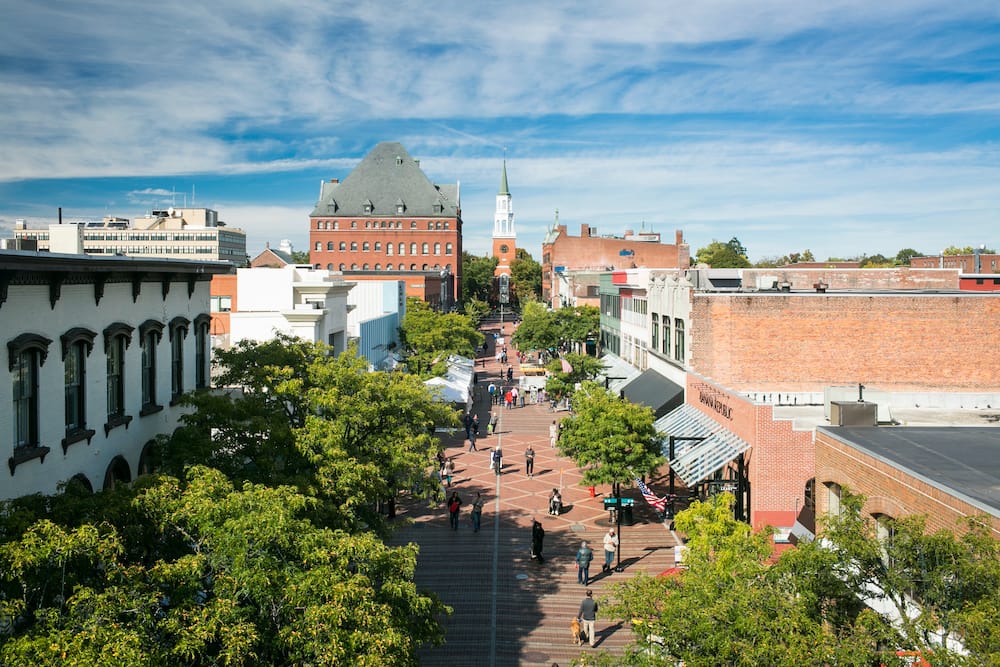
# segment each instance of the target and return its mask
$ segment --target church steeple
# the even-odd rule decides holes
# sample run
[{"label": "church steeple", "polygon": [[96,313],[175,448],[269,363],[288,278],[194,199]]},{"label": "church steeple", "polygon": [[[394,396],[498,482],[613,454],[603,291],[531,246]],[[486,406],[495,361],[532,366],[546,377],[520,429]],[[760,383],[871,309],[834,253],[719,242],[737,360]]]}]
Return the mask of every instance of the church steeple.
[{"label": "church steeple", "polygon": [[506,158],[503,163],[500,190],[496,197],[496,208],[494,221],[493,242],[493,255],[497,258],[498,262],[495,272],[496,277],[502,274],[510,275],[511,271],[510,266],[516,257],[516,235],[511,195],[509,191],[506,163]]}]

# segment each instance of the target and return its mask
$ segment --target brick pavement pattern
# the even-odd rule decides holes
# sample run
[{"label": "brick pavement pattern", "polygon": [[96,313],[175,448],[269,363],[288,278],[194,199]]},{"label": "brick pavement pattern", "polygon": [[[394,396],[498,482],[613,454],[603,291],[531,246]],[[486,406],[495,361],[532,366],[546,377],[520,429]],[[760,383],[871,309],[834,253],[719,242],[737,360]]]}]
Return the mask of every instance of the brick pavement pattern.
[{"label": "brick pavement pattern", "polygon": [[[578,584],[574,555],[584,539],[594,551],[590,586],[599,600],[609,583],[619,581],[639,571],[655,574],[674,565],[673,550],[677,537],[657,518],[635,489],[626,489],[622,495],[635,498],[634,525],[622,527],[621,550],[622,573],[601,573],[602,539],[610,523],[601,494],[611,489],[599,487],[595,498],[580,484],[582,475],[571,460],[559,456],[549,443],[549,425],[567,413],[550,411],[548,403],[508,409],[490,404],[486,388],[491,380],[506,389],[511,384],[497,379],[503,369],[495,359],[493,332],[499,332],[500,322],[485,322],[482,329],[490,345],[477,362],[479,397],[473,409],[479,414],[481,425],[476,452],[469,452],[463,432],[443,439],[446,455],[454,458],[457,467],[452,488],[463,498],[459,531],[450,530],[444,503],[429,508],[425,502],[401,502],[398,515],[401,524],[392,538],[393,544],[417,543],[420,547],[416,571],[417,586],[435,591],[455,611],[446,621],[446,645],[422,649],[419,662],[426,666],[510,667],[516,665],[568,665],[583,652],[604,651],[618,655],[631,640],[631,630],[598,612],[596,648],[574,646],[569,628],[586,590]],[[543,563],[530,559],[531,524],[536,518],[545,528]],[[480,532],[472,532],[470,509],[477,490],[486,500]],[[548,496],[553,488],[562,488],[564,510],[559,517],[548,515]],[[490,471],[490,449],[499,443],[503,450],[503,469],[499,476]],[[533,479],[524,472],[524,450],[530,444],[536,452]],[[491,409],[501,416],[496,435],[486,435]],[[516,384],[521,376],[516,354],[506,338]],[[512,334],[512,323],[506,322],[502,334]]]}]

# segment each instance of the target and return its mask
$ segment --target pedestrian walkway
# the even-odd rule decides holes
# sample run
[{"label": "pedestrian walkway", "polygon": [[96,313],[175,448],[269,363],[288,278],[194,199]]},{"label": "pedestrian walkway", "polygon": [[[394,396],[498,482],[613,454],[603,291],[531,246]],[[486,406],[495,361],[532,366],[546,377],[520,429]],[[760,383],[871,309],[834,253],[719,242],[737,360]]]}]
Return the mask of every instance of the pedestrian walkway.
[{"label": "pedestrian walkway", "polygon": [[[495,360],[493,333],[499,330],[498,322],[483,326],[489,345],[476,364],[482,399],[475,407],[482,424],[476,452],[469,452],[463,432],[445,439],[446,455],[455,458],[456,470],[453,486],[463,500],[459,530],[450,530],[444,504],[429,508],[422,502],[402,502],[397,516],[412,520],[394,533],[394,544],[413,542],[420,546],[416,572],[417,585],[435,592],[455,611],[446,621],[446,645],[421,650],[421,665],[496,667],[560,664],[565,667],[583,652],[604,650],[617,655],[632,641],[631,630],[598,612],[596,648],[574,646],[569,627],[586,589],[578,584],[574,555],[585,539],[595,552],[590,572],[595,598],[603,596],[609,584],[641,571],[656,574],[673,566],[674,534],[657,518],[635,489],[626,489],[624,495],[635,499],[634,525],[621,527],[621,573],[601,574],[602,540],[609,526],[609,513],[604,510],[602,493],[610,493],[609,487],[597,488],[595,498],[580,483],[582,475],[570,460],[558,456],[549,443],[549,425],[567,413],[551,412],[547,403],[509,409],[489,404],[485,388],[491,380],[506,388],[511,384],[497,379],[503,369]],[[531,526],[535,518],[544,525],[544,564],[530,558]],[[469,510],[477,490],[487,499],[480,532],[473,532]],[[548,515],[548,497],[553,488],[562,488],[564,511],[559,517]],[[516,383],[521,378],[517,358],[510,343],[511,323],[506,322],[504,332]],[[490,449],[498,444],[503,450],[502,475],[490,471]],[[524,451],[529,444],[536,452],[533,478],[526,476]],[[486,435],[491,409],[501,416],[496,435]]]}]

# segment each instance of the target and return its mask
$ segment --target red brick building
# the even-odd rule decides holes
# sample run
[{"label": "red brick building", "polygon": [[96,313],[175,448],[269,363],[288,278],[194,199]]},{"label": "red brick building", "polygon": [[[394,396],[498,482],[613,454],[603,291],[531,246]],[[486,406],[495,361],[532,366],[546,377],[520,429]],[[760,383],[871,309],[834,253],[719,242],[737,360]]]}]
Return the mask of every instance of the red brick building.
[{"label": "red brick building", "polygon": [[661,243],[660,233],[626,230],[624,237],[598,236],[597,229],[585,224],[581,225],[580,237],[568,236],[566,225],[558,225],[558,218],[556,224],[548,232],[542,243],[542,300],[557,308],[563,305],[559,289],[557,274],[568,271],[581,270],[609,271],[633,268],[672,268],[687,269],[690,264],[690,250],[680,230],[676,231],[674,244]]},{"label": "red brick building", "polygon": [[909,265],[914,268],[957,268],[962,274],[1000,274],[1000,254],[975,253],[973,254],[912,257]]},{"label": "red brick building", "polygon": [[838,512],[841,494],[844,489],[867,496],[864,512],[877,520],[882,517],[897,518],[913,514],[927,515],[927,529],[963,532],[963,518],[986,515],[995,538],[1000,540],[1000,498],[995,491],[1000,485],[1000,429],[993,427],[966,427],[911,427],[819,427],[815,440],[816,474],[816,511],[819,516]]},{"label": "red brick building", "polygon": [[[425,299],[430,295],[444,309],[461,298],[462,244],[462,217],[458,184],[439,185],[431,182],[400,143],[384,142],[377,145],[342,182],[335,179],[323,183],[319,201],[310,215],[310,262],[317,268],[343,272],[346,279],[355,280],[367,278],[407,280],[407,295]],[[439,286],[442,282],[445,287],[443,298]]]}]

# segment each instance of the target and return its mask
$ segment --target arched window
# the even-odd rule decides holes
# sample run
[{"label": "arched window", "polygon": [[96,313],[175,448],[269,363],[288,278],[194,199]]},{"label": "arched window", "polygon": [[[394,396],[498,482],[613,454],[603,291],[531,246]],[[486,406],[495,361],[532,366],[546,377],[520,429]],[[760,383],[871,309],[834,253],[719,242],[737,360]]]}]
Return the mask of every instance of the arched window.
[{"label": "arched window", "polygon": [[453,255],[453,244],[451,243],[446,243],[445,250],[445,254],[449,256]]},{"label": "arched window", "polygon": [[350,245],[350,249],[352,252],[356,252],[358,248],[358,245],[356,241],[352,241]]},{"label": "arched window", "polygon": [[440,255],[441,253],[441,244],[439,243],[435,243],[434,246],[434,255]]},{"label": "arched window", "polygon": [[826,497],[827,513],[830,516],[838,516],[842,513],[841,500],[841,485],[831,482],[824,483]]},{"label": "arched window", "polygon": [[367,271],[369,270],[369,265],[368,263],[364,263],[362,267],[362,270]]},{"label": "arched window", "polygon": [[328,241],[326,245],[327,252],[328,251],[333,251],[334,249],[334,242],[332,241]]},{"label": "arched window", "polygon": [[391,257],[394,253],[394,243],[390,242],[386,244],[386,254]]},{"label": "arched window", "polygon": [[328,271],[332,271],[334,270],[334,266],[333,263],[328,263],[327,265],[327,269]]},{"label": "arched window", "polygon": [[418,254],[418,248],[417,243],[414,242],[410,244],[410,254],[414,256]]},{"label": "arched window", "polygon": [[386,269],[387,271],[391,271],[394,269],[394,265],[390,263],[386,265]]},{"label": "arched window", "polygon": [[429,269],[429,265],[425,263],[425,264],[422,265],[422,271],[426,271]]},{"label": "arched window", "polygon": [[346,251],[346,242],[342,241],[339,244],[339,250],[342,251]]},{"label": "arched window", "polygon": [[382,246],[381,242],[375,242],[374,247],[374,252],[381,252],[382,248]]},{"label": "arched window", "polygon": [[429,254],[429,243],[425,242],[423,243],[422,244],[422,254],[425,255]]},{"label": "arched window", "polygon": [[340,264],[339,265],[339,271],[343,272],[346,268],[346,264],[342,263]]},{"label": "arched window", "polygon": [[364,241],[362,245],[362,251],[366,252],[370,251],[370,244],[368,241]]},{"label": "arched window", "polygon": [[317,251],[321,251],[322,249],[322,242],[318,241],[316,242],[315,243],[314,250]]},{"label": "arched window", "polygon": [[410,265],[410,269],[411,271],[415,271],[417,270],[417,266],[415,263]]},{"label": "arched window", "polygon": [[374,266],[374,270],[377,271],[381,271],[381,265],[380,263],[376,263]]},{"label": "arched window", "polygon": [[358,266],[356,263],[352,263],[351,268],[352,271],[354,271],[358,270]]},{"label": "arched window", "polygon": [[406,254],[405,249],[405,243],[399,243],[398,246],[398,253],[400,256],[404,256]]}]

